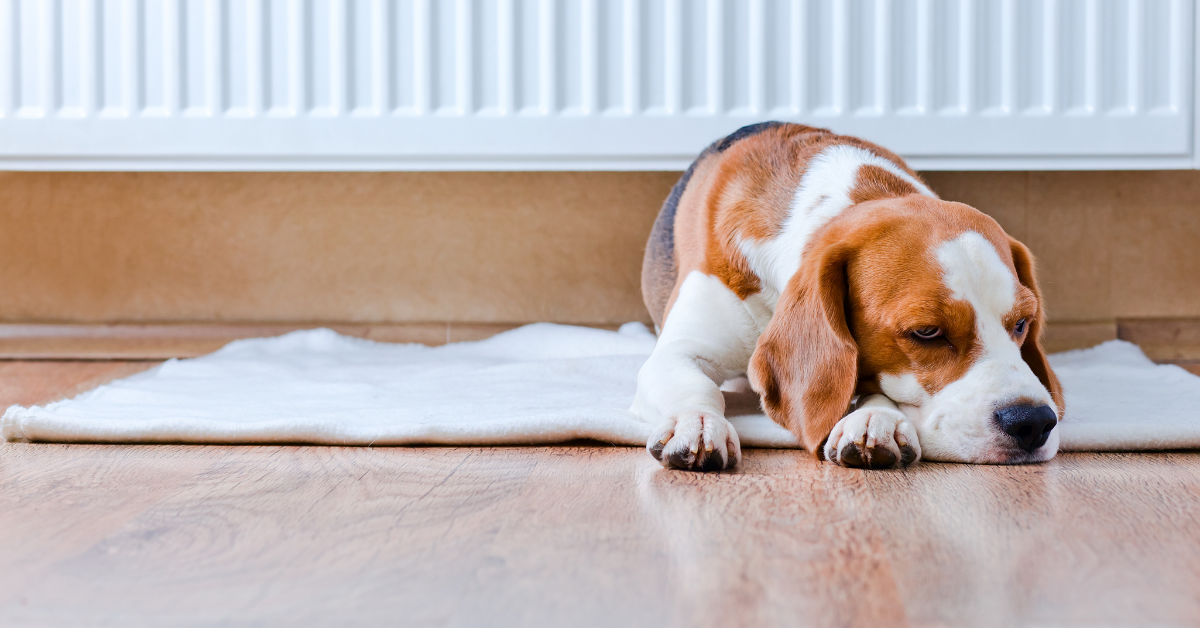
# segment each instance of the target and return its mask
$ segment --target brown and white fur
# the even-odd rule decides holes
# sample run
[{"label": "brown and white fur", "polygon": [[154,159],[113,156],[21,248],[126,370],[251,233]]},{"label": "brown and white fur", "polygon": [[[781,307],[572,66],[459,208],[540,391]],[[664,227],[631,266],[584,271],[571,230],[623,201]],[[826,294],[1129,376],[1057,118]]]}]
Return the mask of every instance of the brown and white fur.
[{"label": "brown and white fur", "polygon": [[726,418],[721,386],[747,377],[769,417],[794,433],[810,452],[844,466],[876,468],[910,464],[920,459],[982,463],[1016,463],[1048,460],[1056,454],[1063,392],[1039,345],[1044,316],[1030,252],[989,217],[967,205],[940,200],[898,156],[866,141],[796,124],[764,123],[744,128],[706,148],[677,184],[659,216],[648,244],[643,271],[643,294],[660,334],[653,353],[640,371],[633,411],[656,427],[647,449],[666,466],[710,471],[734,466],[740,459],[739,437]]}]

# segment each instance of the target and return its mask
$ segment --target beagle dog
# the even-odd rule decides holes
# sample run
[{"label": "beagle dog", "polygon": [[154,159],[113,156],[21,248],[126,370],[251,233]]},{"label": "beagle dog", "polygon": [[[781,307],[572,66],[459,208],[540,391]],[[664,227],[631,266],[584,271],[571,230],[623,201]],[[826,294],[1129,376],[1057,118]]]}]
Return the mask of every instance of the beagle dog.
[{"label": "beagle dog", "polygon": [[749,386],[760,395],[763,410],[817,456],[846,467],[881,468],[910,465],[920,459],[980,463],[1018,463],[1049,460],[1060,442],[1055,427],[1064,410],[1063,392],[1039,342],[1045,316],[1030,252],[988,216],[964,204],[940,200],[898,156],[869,142],[809,126],[769,122],[745,127],[707,147],[676,184],[655,222],[643,263],[642,292],[659,334],[654,350],[640,371],[633,412],[656,426],[647,449],[666,466],[694,470],[721,470],[740,462],[739,436],[726,418],[722,386]]}]

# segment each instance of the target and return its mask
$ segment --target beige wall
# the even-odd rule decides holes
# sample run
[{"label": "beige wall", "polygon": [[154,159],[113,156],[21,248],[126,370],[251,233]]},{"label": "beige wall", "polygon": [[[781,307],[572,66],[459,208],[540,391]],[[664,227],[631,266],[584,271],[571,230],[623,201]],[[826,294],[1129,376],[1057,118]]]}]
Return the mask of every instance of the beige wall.
[{"label": "beige wall", "polygon": [[[642,248],[652,220],[678,173],[0,173],[0,321],[132,322],[137,321],[526,322],[536,320],[601,324],[646,318],[638,286]],[[991,214],[1036,253],[1052,321],[1109,323],[1123,317],[1200,317],[1200,171],[1094,173],[926,173],[929,183],[946,198],[968,202]]]},{"label": "beige wall", "polygon": [[639,293],[640,251],[660,203],[678,175],[666,173],[443,173],[131,174],[2,173],[0,183],[0,320],[129,321],[314,321],[393,322],[431,321],[520,322],[536,320],[607,323],[646,318]]},{"label": "beige wall", "polygon": [[1011,234],[1025,242],[1035,252],[1051,318],[1060,321],[1098,321],[1137,317],[1200,317],[1200,171],[1160,171],[1148,172],[947,173],[926,173],[926,178],[942,196],[974,205],[994,216]]}]

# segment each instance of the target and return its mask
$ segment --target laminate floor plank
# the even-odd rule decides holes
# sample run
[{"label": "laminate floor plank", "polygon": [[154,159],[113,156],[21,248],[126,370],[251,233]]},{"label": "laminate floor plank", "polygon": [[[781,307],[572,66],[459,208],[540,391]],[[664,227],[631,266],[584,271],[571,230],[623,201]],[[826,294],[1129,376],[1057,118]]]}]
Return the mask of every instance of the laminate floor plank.
[{"label": "laminate floor plank", "polygon": [[887,514],[879,524],[888,530],[888,550],[911,622],[920,625],[1018,626],[1023,625],[1193,625],[1200,620],[1200,525],[1200,456],[1189,453],[1161,454],[1064,454],[1047,464],[1013,467],[925,464],[907,471],[869,474],[878,512]]},{"label": "laminate floor plank", "polygon": [[457,606],[459,590],[469,585],[488,535],[486,522],[471,523],[489,504],[510,495],[533,461],[504,455],[499,461],[463,467],[468,458],[495,456],[492,450],[450,449],[399,450],[307,447],[224,447],[230,454],[170,499],[161,502],[88,551],[63,562],[25,597],[31,602],[10,618],[20,622],[77,625],[93,620],[120,625],[304,624],[319,625],[391,622],[400,614],[419,625],[437,624]]},{"label": "laminate floor plank", "polygon": [[212,463],[210,456],[196,456],[180,448],[165,447],[152,456],[130,455],[130,448],[107,448],[83,445],[32,445],[19,443],[0,445],[0,543],[0,604],[28,605],[25,586],[57,568],[58,563],[93,547],[121,529],[140,514],[179,490],[194,476]]},{"label": "laminate floor plank", "polygon": [[[363,626],[384,624],[414,626],[916,626],[1185,626],[1200,620],[1200,453],[1065,454],[1046,464],[1011,467],[923,463],[906,470],[869,472],[836,468],[796,451],[750,450],[734,473],[700,474],[663,470],[642,449],[596,446],[461,448],[354,448],[287,446],[125,446],[0,444],[0,626]],[[135,367],[115,363],[0,363],[0,401],[43,402]]]},{"label": "laminate floor plank", "polygon": [[[879,537],[859,496],[860,483],[813,481],[808,458],[759,452],[748,457],[741,472],[703,475],[665,471],[639,449],[562,450],[538,454],[542,458],[518,500],[508,505],[491,550],[486,577],[477,579],[457,625],[636,625],[749,626],[772,625],[806,616],[810,625],[838,625],[892,616],[887,604],[898,601],[891,578],[876,563],[872,547]],[[827,515],[833,526],[804,525]],[[849,599],[852,604],[827,604],[839,598]],[[506,621],[488,620],[497,610]]]}]

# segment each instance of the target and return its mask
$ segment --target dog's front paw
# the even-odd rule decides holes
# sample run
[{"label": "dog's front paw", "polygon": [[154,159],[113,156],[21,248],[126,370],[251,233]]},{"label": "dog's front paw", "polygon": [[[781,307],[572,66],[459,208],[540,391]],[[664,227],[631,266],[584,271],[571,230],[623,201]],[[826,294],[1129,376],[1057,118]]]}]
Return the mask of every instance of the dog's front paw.
[{"label": "dog's front paw", "polygon": [[732,468],[740,462],[740,443],[734,427],[721,414],[699,411],[681,413],[665,422],[651,437],[647,445],[649,452],[666,467],[697,471],[712,471]]},{"label": "dog's front paw", "polygon": [[902,412],[889,408],[870,407],[857,410],[844,417],[834,427],[825,443],[824,454],[826,459],[845,467],[876,469],[910,465],[919,460],[921,453],[915,429]]}]

